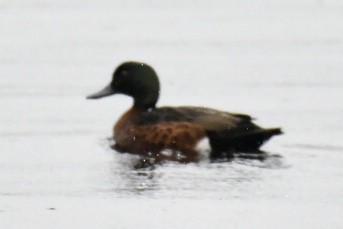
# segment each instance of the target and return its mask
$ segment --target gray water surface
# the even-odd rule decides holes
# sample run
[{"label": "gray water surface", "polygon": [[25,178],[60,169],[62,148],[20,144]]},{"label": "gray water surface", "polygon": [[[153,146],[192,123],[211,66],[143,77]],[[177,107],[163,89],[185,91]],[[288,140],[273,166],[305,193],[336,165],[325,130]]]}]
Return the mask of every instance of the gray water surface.
[{"label": "gray water surface", "polygon": [[[343,4],[339,1],[272,1],[246,2],[224,1],[176,1],[170,2],[144,1],[84,1],[0,0],[0,108],[0,228],[249,228],[342,228],[343,196],[342,166],[343,160],[343,101]],[[210,163],[205,160],[197,164],[182,164],[168,163],[138,170],[133,167],[138,159],[134,156],[118,153],[110,149],[109,140],[114,122],[131,106],[132,101],[123,95],[96,101],[86,101],[85,96],[104,87],[110,80],[113,69],[120,63],[127,60],[143,61],[152,65],[159,75],[162,86],[160,105],[188,105],[212,107],[218,109],[249,114],[257,118],[256,122],[263,127],[282,127],[286,134],[274,138],[262,148],[272,155],[264,161],[236,159],[227,163]]]}]

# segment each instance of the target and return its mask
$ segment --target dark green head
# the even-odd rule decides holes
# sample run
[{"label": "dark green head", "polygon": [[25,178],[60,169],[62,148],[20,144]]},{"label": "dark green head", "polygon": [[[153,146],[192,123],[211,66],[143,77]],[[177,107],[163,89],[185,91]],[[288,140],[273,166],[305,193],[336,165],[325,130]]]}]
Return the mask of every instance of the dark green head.
[{"label": "dark green head", "polygon": [[96,99],[115,94],[124,94],[133,97],[134,101],[134,106],[140,108],[145,109],[154,108],[157,102],[159,95],[159,90],[160,88],[158,78],[156,72],[148,65],[143,63],[133,62],[126,62],[117,67],[113,74],[112,82],[106,87],[102,90],[98,92],[87,97],[89,99]]}]

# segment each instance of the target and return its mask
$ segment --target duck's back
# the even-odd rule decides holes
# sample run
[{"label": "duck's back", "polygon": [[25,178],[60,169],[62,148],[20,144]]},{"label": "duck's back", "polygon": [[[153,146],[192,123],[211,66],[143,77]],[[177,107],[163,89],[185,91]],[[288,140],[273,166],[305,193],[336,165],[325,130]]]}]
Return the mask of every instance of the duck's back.
[{"label": "duck's back", "polygon": [[203,127],[206,132],[216,131],[220,131],[229,130],[237,132],[246,130],[250,130],[258,128],[256,125],[251,122],[252,118],[250,116],[242,114],[230,113],[207,108],[199,107],[160,107],[162,108],[153,109],[146,112],[140,114],[138,118],[138,124],[143,125],[152,125],[160,123],[169,122],[187,122],[197,124]]},{"label": "duck's back", "polygon": [[203,128],[209,138],[212,149],[213,152],[234,151],[255,151],[266,141],[271,137],[282,133],[280,128],[264,129],[253,123],[251,117],[247,115],[224,112],[213,109],[198,107],[162,107],[160,108],[152,109],[140,114],[137,120],[139,125],[154,125],[159,123],[176,122],[185,122],[199,125]]}]

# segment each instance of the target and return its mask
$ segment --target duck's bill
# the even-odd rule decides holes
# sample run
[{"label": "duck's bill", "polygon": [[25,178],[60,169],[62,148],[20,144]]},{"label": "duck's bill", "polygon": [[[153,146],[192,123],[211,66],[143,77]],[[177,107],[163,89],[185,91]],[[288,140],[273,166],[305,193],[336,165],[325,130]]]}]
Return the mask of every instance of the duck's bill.
[{"label": "duck's bill", "polygon": [[90,95],[85,98],[89,99],[97,99],[108,96],[112,95],[116,93],[115,90],[112,89],[111,85],[106,86],[105,88],[98,92]]}]

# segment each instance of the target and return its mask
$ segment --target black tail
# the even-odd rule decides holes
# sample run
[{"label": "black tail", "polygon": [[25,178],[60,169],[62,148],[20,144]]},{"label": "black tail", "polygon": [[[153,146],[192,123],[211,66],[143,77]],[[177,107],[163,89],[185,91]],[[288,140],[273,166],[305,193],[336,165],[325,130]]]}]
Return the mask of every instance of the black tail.
[{"label": "black tail", "polygon": [[283,134],[280,128],[263,129],[258,127],[251,130],[233,132],[229,130],[221,132],[215,132],[209,133],[209,137],[213,156],[217,154],[222,154],[223,152],[227,153],[244,152],[257,152],[261,145],[273,136],[276,135]]}]

